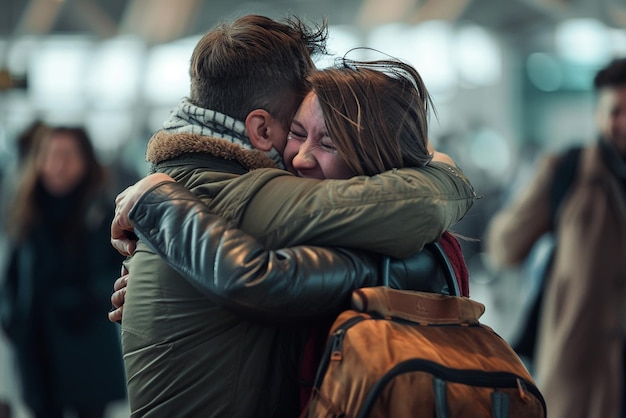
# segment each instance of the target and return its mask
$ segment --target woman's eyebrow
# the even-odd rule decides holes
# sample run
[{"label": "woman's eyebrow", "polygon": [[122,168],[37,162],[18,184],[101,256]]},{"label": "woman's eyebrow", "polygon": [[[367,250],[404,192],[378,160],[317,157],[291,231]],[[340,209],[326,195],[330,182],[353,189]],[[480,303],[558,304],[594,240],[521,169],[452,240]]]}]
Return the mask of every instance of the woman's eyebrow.
[{"label": "woman's eyebrow", "polygon": [[302,123],[295,119],[292,120],[292,125],[296,125],[299,128],[304,130],[304,125]]}]

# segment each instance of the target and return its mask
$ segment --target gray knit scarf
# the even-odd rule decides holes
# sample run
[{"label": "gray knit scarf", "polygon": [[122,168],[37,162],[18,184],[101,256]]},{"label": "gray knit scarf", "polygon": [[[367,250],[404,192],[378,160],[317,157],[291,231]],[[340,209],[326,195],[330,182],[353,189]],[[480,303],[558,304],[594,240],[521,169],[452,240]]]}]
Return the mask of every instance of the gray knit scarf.
[{"label": "gray knit scarf", "polygon": [[[170,114],[169,119],[163,123],[163,130],[173,133],[186,133],[197,134],[205,136],[219,138],[239,146],[247,150],[254,150],[247,135],[244,123],[241,121],[216,111],[199,107],[191,103],[191,101],[186,97],[181,100],[177,106]],[[286,169],[282,157],[274,147],[266,153],[276,164],[277,168]]]}]

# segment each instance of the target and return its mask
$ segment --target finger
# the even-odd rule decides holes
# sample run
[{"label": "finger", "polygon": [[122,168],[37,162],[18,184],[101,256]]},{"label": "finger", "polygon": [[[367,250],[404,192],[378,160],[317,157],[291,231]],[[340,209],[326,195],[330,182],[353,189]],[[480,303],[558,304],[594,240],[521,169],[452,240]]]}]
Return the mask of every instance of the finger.
[{"label": "finger", "polygon": [[111,244],[121,255],[125,256],[129,256],[130,254],[128,251],[128,245],[125,241],[127,240],[123,239],[117,239],[112,237],[111,240]]},{"label": "finger", "polygon": [[127,216],[123,214],[123,210],[124,209],[120,209],[122,212],[116,212],[113,219],[111,223],[111,238],[121,238],[125,236],[127,231],[134,231],[134,226],[130,222]]},{"label": "finger", "polygon": [[117,238],[111,237],[111,244],[121,255],[128,256],[132,255],[136,249],[136,241],[128,238],[125,234],[123,237]]},{"label": "finger", "polygon": [[130,255],[134,254],[136,247],[137,242],[134,240],[127,240],[129,239],[125,240],[126,248],[126,252]]},{"label": "finger", "polygon": [[108,317],[111,322],[116,322],[121,324],[123,313],[123,305],[122,307],[114,309],[108,313]]},{"label": "finger", "polygon": [[[116,292],[126,287],[127,287],[128,279],[128,275],[125,275],[120,277],[115,281],[114,286],[114,292]],[[120,305],[115,305],[116,307]]]},{"label": "finger", "polygon": [[124,287],[119,290],[115,291],[111,296],[111,302],[114,308],[118,308],[122,307],[125,301],[126,288]]}]

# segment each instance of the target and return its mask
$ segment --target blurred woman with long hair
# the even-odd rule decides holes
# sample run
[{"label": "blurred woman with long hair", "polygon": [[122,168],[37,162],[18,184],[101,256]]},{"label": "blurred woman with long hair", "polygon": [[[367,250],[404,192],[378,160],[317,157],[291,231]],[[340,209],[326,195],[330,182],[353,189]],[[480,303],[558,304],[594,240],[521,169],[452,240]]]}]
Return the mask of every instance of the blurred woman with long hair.
[{"label": "blurred woman with long hair", "polygon": [[121,259],[109,244],[109,228],[112,211],[106,171],[98,160],[86,131],[81,128],[59,127],[51,129],[35,143],[25,167],[9,211],[7,230],[9,237],[10,252],[2,290],[2,327],[15,349],[23,400],[36,417],[56,418],[71,410],[80,418],[103,417],[108,403],[125,397],[125,386],[118,330],[105,318],[108,308],[112,274],[117,274]]}]

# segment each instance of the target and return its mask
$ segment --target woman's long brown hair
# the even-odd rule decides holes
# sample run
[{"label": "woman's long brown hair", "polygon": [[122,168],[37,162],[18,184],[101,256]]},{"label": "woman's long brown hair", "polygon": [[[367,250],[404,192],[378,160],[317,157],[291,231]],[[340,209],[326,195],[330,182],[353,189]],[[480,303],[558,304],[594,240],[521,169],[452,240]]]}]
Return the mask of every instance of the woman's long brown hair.
[{"label": "woman's long brown hair", "polygon": [[344,59],[340,65],[315,72],[308,77],[310,86],[319,99],[328,132],[341,156],[355,175],[374,175],[394,168],[411,167],[419,167],[428,163],[432,157],[428,150],[428,111],[432,104],[430,96],[418,71],[410,65],[398,60],[356,61]]}]

